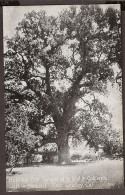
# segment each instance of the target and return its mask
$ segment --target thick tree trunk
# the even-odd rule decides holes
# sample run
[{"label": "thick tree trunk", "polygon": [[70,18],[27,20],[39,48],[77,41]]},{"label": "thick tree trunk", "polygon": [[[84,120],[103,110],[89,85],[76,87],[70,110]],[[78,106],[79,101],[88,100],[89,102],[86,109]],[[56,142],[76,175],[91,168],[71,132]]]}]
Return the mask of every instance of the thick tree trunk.
[{"label": "thick tree trunk", "polygon": [[71,162],[69,150],[68,140],[68,136],[63,132],[63,133],[60,133],[60,136],[58,140],[58,145],[57,143],[58,147],[58,162],[59,164],[63,163],[70,164]]},{"label": "thick tree trunk", "polygon": [[69,134],[70,128],[69,128],[67,112],[66,112],[65,116],[63,113],[63,116],[59,116],[59,115],[54,117],[53,119],[55,123],[55,126],[57,130],[58,135],[56,143],[58,147],[58,162],[59,164],[63,163],[70,164],[71,162],[69,148],[69,144],[68,142],[69,138]]}]

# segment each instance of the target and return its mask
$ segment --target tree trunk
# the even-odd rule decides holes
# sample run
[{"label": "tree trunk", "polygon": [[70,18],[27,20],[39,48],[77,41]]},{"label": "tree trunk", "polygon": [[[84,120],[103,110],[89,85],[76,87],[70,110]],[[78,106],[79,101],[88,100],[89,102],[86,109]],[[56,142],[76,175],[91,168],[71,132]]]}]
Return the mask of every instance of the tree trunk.
[{"label": "tree trunk", "polygon": [[60,133],[60,136],[58,140],[58,162],[59,164],[63,163],[70,164],[71,162],[70,155],[69,151],[68,138],[67,134],[64,135],[64,131],[63,133]]}]

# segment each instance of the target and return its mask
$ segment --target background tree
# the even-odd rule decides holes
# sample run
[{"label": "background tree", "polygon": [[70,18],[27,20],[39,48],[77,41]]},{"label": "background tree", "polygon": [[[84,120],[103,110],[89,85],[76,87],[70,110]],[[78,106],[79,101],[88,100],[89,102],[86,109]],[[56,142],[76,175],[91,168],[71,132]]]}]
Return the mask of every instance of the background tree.
[{"label": "background tree", "polygon": [[[72,120],[72,131],[70,131],[70,135],[74,144],[75,145],[80,142],[81,142],[81,134],[82,136],[89,146],[91,148],[95,149],[96,151],[99,149],[99,145],[103,146],[104,153],[109,156],[113,156],[112,155],[117,153],[117,154],[120,158],[123,154],[123,152],[122,139],[118,129],[114,129],[112,126],[112,121],[111,123],[112,116],[105,104],[99,101],[94,95],[93,99],[89,99],[91,98],[80,100],[84,102],[83,106],[79,108],[74,116],[74,120]],[[77,133],[74,132],[76,131]]]},{"label": "background tree", "polygon": [[[24,19],[19,23],[14,36],[10,39],[6,39],[6,45],[7,51],[5,54],[5,93],[10,94],[8,101],[9,100],[24,106],[24,110],[28,110],[27,115],[28,127],[33,131],[35,136],[41,135],[42,139],[40,144],[55,142],[58,147],[59,164],[64,161],[68,164],[70,161],[68,140],[72,133],[76,140],[80,136],[77,136],[78,132],[87,139],[89,144],[94,143],[93,146],[98,144],[94,141],[94,128],[98,139],[99,139],[99,135],[107,121],[105,120],[103,115],[109,113],[99,101],[98,98],[89,103],[85,102],[86,96],[93,97],[93,93],[101,94],[105,94],[108,82],[114,82],[114,71],[111,65],[121,66],[121,57],[120,53],[121,49],[120,40],[120,16],[117,10],[109,9],[104,12],[98,5],[82,5],[78,11],[73,5],[69,10],[65,10],[56,18],[52,16],[47,16],[45,12],[43,11],[37,13],[34,11],[25,15]],[[90,106],[93,111],[97,109],[98,113],[96,119],[84,107],[82,113],[78,114],[79,110],[76,104],[80,99],[81,97],[85,105],[91,104]],[[78,131],[77,121],[76,118],[78,118],[78,122],[81,121],[82,131]],[[97,130],[95,120],[99,122],[101,127],[99,133]],[[115,22],[111,25],[111,19]],[[92,137],[90,142],[88,137]],[[77,113],[79,117],[76,117]],[[108,120],[109,127],[110,125]]]},{"label": "background tree", "polygon": [[35,145],[38,144],[39,144],[41,137],[39,136],[35,136],[34,132],[30,129],[28,123],[27,116],[26,103],[25,106],[25,111],[24,109],[24,105],[17,103],[10,102],[7,100],[10,100],[6,96],[5,109],[6,129],[5,139],[6,147],[6,159],[7,165],[12,167],[12,168],[20,162],[22,162],[22,164],[26,162],[28,163],[31,157],[31,155],[34,150]]}]

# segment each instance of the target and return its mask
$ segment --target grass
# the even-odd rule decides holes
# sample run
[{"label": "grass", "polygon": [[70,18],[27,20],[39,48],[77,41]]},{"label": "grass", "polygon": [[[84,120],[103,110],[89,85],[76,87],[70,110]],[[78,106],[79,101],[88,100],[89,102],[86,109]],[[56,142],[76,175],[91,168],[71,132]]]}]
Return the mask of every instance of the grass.
[{"label": "grass", "polygon": [[123,160],[112,160],[106,159],[104,160],[86,163],[78,163],[74,165],[57,165],[53,164],[49,165],[46,164],[27,167],[18,167],[13,169],[13,173],[12,175],[8,175],[9,169],[7,169],[6,186],[8,192],[40,191],[57,190],[72,190],[95,189],[110,189],[123,188]]}]

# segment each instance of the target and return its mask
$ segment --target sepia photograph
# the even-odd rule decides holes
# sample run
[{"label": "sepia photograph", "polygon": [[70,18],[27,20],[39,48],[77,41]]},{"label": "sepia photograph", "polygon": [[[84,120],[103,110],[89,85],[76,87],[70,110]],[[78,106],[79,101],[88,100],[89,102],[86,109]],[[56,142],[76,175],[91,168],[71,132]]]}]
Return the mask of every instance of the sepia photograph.
[{"label": "sepia photograph", "polygon": [[28,6],[3,6],[3,18],[4,70],[4,90],[5,112],[5,143],[6,165],[6,192],[24,192],[74,190],[101,189],[124,189],[124,169],[123,146],[122,84],[121,14],[121,9],[120,4],[82,4],[80,5],[50,5]]}]

